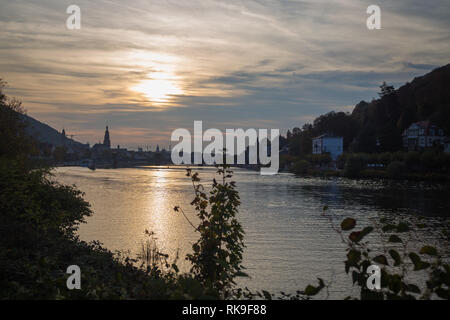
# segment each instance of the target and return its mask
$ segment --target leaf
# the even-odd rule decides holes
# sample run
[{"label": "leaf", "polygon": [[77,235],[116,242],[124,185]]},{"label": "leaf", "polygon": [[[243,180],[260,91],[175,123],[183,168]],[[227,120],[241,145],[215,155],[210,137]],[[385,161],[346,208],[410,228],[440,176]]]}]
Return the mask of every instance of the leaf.
[{"label": "leaf", "polygon": [[347,255],[348,262],[350,266],[354,266],[356,267],[358,262],[361,260],[361,252],[356,250],[350,250]]},{"label": "leaf", "polygon": [[448,289],[438,288],[435,292],[438,296],[439,297],[442,299],[449,300],[450,298],[450,290]]},{"label": "leaf", "polygon": [[353,271],[352,274],[352,281],[354,285],[358,280],[359,274],[357,271]]},{"label": "leaf", "polygon": [[235,273],[235,276],[238,277],[248,277],[250,276],[246,273],[241,271],[239,271]]},{"label": "leaf", "polygon": [[356,224],[356,220],[352,218],[346,218],[342,221],[341,225],[341,229],[345,231],[346,231],[350,230],[354,228]]},{"label": "leaf", "polygon": [[361,232],[361,236],[360,240],[367,235],[372,232],[374,228],[370,226],[369,227],[365,227]]},{"label": "leaf", "polygon": [[410,230],[409,225],[407,222],[400,222],[397,226],[397,232],[406,232]]},{"label": "leaf", "polygon": [[319,282],[319,286],[315,287],[311,285],[309,285],[305,288],[304,293],[304,294],[309,296],[313,296],[317,294],[322,290],[325,285],[325,284],[323,280],[324,279],[318,278]]},{"label": "leaf", "polygon": [[359,231],[353,232],[349,235],[349,239],[354,242],[358,242],[362,240],[366,235],[373,231],[373,227],[365,227],[363,230]]},{"label": "leaf", "polygon": [[394,234],[392,235],[390,235],[388,242],[396,243],[400,243],[402,242],[401,238]]},{"label": "leaf", "polygon": [[390,252],[389,253],[392,258],[394,261],[394,266],[397,266],[401,264],[401,259],[400,255],[396,250],[392,249],[388,251]]},{"label": "leaf", "polygon": [[383,232],[389,232],[397,228],[396,226],[392,224],[390,224],[383,226],[382,229]]},{"label": "leaf", "polygon": [[312,296],[316,294],[317,293],[316,291],[316,287],[312,286],[313,285],[309,285],[305,288],[304,293],[305,295]]},{"label": "leaf", "polygon": [[361,232],[353,232],[349,235],[349,239],[353,242],[358,242],[359,240],[359,239]]},{"label": "leaf", "polygon": [[388,263],[387,258],[383,255],[379,255],[372,259],[373,261],[384,265],[388,265]]},{"label": "leaf", "polygon": [[272,295],[268,292],[264,290],[262,290],[262,292],[264,296],[265,299],[268,300],[272,300]]},{"label": "leaf", "polygon": [[422,248],[419,253],[422,254],[426,254],[432,256],[436,256],[437,254],[437,249],[431,246],[426,246],[422,247]]},{"label": "leaf", "polygon": [[416,253],[412,252],[409,255],[410,258],[414,265],[414,270],[416,271],[428,268],[430,265],[429,263],[422,261],[418,255]]}]

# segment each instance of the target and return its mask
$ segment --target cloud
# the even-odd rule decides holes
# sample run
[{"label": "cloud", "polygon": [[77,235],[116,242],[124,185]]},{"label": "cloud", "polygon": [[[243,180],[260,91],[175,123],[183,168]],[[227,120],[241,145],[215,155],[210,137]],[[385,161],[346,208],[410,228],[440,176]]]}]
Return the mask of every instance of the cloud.
[{"label": "cloud", "polygon": [[[366,9],[373,1],[365,0],[298,0],[294,1],[252,0],[230,0],[152,1],[138,0],[78,1],[82,15],[81,30],[66,30],[66,7],[72,3],[68,0],[18,0],[2,3],[0,14],[0,76],[10,83],[8,93],[21,99],[31,115],[58,128],[71,126],[85,138],[95,142],[94,133],[109,123],[120,130],[121,145],[141,143],[165,143],[170,128],[189,127],[194,120],[205,120],[209,126],[223,129],[232,125],[249,127],[262,125],[286,128],[298,126],[339,105],[346,110],[359,101],[376,95],[379,83],[386,81],[398,86],[441,65],[447,64],[450,51],[448,10],[450,5],[446,0],[437,0],[431,5],[418,0],[394,1],[382,0],[378,3],[382,11],[382,30],[370,31],[365,27]],[[144,88],[139,92],[133,89],[162,76],[182,93],[167,96],[164,102],[151,101],[152,88]]]}]

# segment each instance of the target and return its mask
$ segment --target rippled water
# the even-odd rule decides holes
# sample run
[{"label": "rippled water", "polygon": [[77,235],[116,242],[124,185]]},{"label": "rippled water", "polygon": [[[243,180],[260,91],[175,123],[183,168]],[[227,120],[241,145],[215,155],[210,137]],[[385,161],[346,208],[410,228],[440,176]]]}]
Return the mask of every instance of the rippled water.
[{"label": "rippled water", "polygon": [[[345,247],[322,211],[324,204],[329,206],[329,212],[337,223],[346,216],[356,217],[359,225],[368,224],[370,218],[388,215],[423,215],[436,222],[437,228],[448,221],[450,205],[450,190],[448,186],[428,184],[337,179],[299,178],[287,173],[274,176],[262,176],[257,172],[237,169],[234,176],[242,202],[238,217],[246,232],[245,241],[244,264],[252,279],[239,280],[240,285],[256,289],[291,292],[301,289],[319,277],[332,282],[330,297],[341,297],[352,292],[351,282],[344,271]],[[146,228],[156,233],[158,246],[173,258],[179,249],[180,257],[184,257],[198,236],[180,213],[174,213],[173,208],[179,205],[191,219],[196,220],[189,204],[193,197],[192,185],[183,168],[149,167],[91,171],[81,167],[64,167],[55,169],[57,181],[67,184],[74,184],[85,193],[85,199],[91,203],[94,214],[79,230],[80,238],[87,241],[98,240],[111,250],[128,250],[133,253],[137,252],[144,237],[143,233]],[[216,173],[213,168],[199,167],[198,171],[203,183],[209,184]],[[186,262],[181,258],[178,263],[186,270]]]}]

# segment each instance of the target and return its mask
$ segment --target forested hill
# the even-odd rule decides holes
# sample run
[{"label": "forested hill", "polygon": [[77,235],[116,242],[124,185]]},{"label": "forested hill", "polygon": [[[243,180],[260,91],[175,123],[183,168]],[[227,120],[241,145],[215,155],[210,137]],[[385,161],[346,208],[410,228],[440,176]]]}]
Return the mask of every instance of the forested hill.
[{"label": "forested hill", "polygon": [[[362,101],[355,107],[350,117],[355,120],[359,128],[357,135],[357,140],[354,147],[357,149],[364,149],[372,147],[374,142],[374,138],[379,138],[385,150],[395,150],[400,148],[400,136],[404,129],[408,127],[414,122],[425,120],[429,120],[443,129],[448,136],[450,133],[450,63],[433,71],[423,76],[415,78],[411,83],[408,83],[396,90],[392,93],[370,103]],[[365,143],[367,146],[360,145]]]},{"label": "forested hill", "polygon": [[[23,117],[27,124],[26,130],[28,134],[38,141],[41,142],[50,144],[56,146],[58,146],[62,144],[61,132],[59,132],[55,129],[46,124],[39,121],[30,116],[24,114],[20,117]],[[76,141],[66,137],[66,142],[71,142],[71,145],[78,146],[82,146],[82,144]]]},{"label": "forested hill", "polygon": [[424,120],[429,120],[443,129],[448,137],[450,134],[450,63],[414,80],[372,102],[362,101],[356,105],[352,113],[348,114],[343,112],[330,112],[315,119],[313,123],[304,125],[302,129],[296,128],[288,132],[287,138],[291,155],[311,154],[311,141],[312,137],[327,133],[344,137],[344,149],[354,152],[398,151],[402,146],[401,133],[414,122]]}]

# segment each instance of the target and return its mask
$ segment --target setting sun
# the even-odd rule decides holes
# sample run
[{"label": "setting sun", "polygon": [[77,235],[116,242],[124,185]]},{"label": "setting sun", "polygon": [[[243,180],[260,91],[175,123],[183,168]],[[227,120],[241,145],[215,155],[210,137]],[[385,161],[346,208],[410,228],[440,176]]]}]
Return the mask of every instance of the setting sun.
[{"label": "setting sun", "polygon": [[161,73],[154,76],[152,74],[152,79],[143,80],[137,85],[131,88],[133,90],[139,92],[143,94],[152,102],[161,103],[168,102],[173,95],[179,95],[183,93],[182,89],[178,86],[176,82],[170,76],[166,74]]}]

